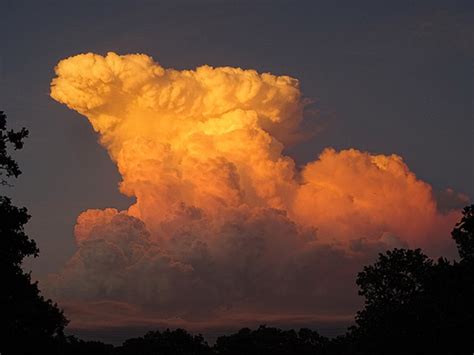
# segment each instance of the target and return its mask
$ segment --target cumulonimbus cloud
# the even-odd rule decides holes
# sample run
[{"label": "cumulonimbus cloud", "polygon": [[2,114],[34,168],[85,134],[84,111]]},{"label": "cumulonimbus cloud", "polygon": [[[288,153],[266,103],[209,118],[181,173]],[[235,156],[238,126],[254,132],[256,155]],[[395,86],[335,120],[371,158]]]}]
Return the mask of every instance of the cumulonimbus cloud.
[{"label": "cumulonimbus cloud", "polygon": [[354,149],[337,151],[328,147],[313,161],[298,169],[292,158],[283,154],[283,148],[298,130],[305,104],[296,79],[237,68],[202,66],[192,70],[165,69],[146,55],[118,55],[110,52],[105,56],[89,53],[68,58],[58,63],[50,97],[87,117],[122,176],[119,191],[137,200],[127,211],[90,209],[79,215],[75,229],[77,252],[63,269],[48,284],[49,292],[62,302],[122,302],[152,313],[157,317],[190,320],[222,318],[243,314],[266,314],[270,317],[352,312],[357,303],[353,284],[356,271],[378,251],[397,246],[426,247],[440,242],[439,236],[446,238],[458,215],[456,211],[439,211],[430,185],[418,179],[398,155],[375,155]]}]

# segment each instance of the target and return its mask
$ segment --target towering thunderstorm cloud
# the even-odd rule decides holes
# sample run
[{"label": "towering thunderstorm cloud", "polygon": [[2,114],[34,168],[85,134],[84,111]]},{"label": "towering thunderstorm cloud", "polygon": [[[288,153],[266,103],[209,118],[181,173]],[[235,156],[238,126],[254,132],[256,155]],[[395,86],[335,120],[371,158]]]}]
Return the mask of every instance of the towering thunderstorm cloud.
[{"label": "towering thunderstorm cloud", "polygon": [[457,212],[440,213],[430,185],[417,179],[398,155],[375,155],[353,149],[339,151],[329,148],[323,151],[316,160],[298,169],[291,158],[282,154],[285,143],[294,138],[303,116],[304,102],[296,79],[237,68],[201,66],[194,70],[165,69],[146,55],[119,55],[109,52],[105,57],[89,53],[68,58],[58,63],[50,97],[87,117],[122,176],[120,192],[137,200],[126,211],[90,209],[79,215],[75,229],[77,252],[64,268],[49,283],[50,293],[79,314],[76,323],[96,321],[92,305],[99,305],[97,312],[112,307],[114,315],[121,313],[123,323],[155,320],[191,322],[228,322],[237,319],[268,319],[349,315],[358,304],[353,285],[356,271],[379,251],[396,246],[427,247],[441,243],[458,217]]}]

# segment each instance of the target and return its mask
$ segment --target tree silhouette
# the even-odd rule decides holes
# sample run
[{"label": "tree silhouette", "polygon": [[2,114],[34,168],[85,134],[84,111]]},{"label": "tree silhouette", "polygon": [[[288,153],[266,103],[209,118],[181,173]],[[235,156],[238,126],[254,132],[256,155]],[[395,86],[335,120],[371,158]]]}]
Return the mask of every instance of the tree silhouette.
[{"label": "tree silhouette", "polygon": [[168,329],[163,332],[156,331],[147,333],[144,337],[135,338],[126,340],[122,346],[116,349],[116,354],[123,355],[141,354],[146,355],[158,354],[163,355],[209,355],[213,353],[210,348],[201,335],[192,335],[182,329],[170,330]]},{"label": "tree silhouette", "polygon": [[414,250],[404,249],[395,249],[379,255],[379,259],[374,265],[366,266],[358,275],[356,282],[360,289],[359,295],[364,296],[366,308],[373,308],[379,311],[383,311],[385,307],[389,307],[400,304],[404,304],[423,289],[426,276],[433,264],[431,260],[418,249]]},{"label": "tree silhouette", "polygon": [[21,172],[18,165],[10,155],[9,156],[8,149],[9,145],[13,146],[15,150],[23,148],[23,139],[28,136],[28,132],[24,127],[19,131],[7,130],[6,125],[7,125],[6,116],[3,111],[0,111],[0,181],[3,185],[7,184],[6,178],[13,176],[16,177],[21,174]]},{"label": "tree silhouette", "polygon": [[473,262],[474,260],[474,205],[471,205],[464,208],[463,212],[463,216],[460,222],[456,224],[456,225],[452,232],[452,236],[456,243],[461,260]]},{"label": "tree silhouette", "polygon": [[58,344],[59,354],[70,355],[109,355],[116,354],[116,348],[112,345],[103,343],[99,341],[85,341],[78,338],[74,336],[70,336],[58,340]]},{"label": "tree silhouette", "polygon": [[471,354],[474,350],[474,302],[474,265],[472,258],[474,247],[473,228],[474,222],[473,205],[464,209],[462,219],[453,230],[452,236],[457,244],[461,261],[451,263],[442,257],[436,262],[431,260],[419,250],[397,249],[379,255],[378,261],[372,265],[364,267],[363,271],[359,273],[356,282],[360,289],[359,294],[365,297],[365,308],[357,313],[355,326],[351,327],[346,337],[338,339],[339,345],[346,353],[359,354],[426,354],[430,353],[449,354]]},{"label": "tree silhouette", "polygon": [[[0,248],[1,262],[0,275],[3,285],[0,295],[0,354],[36,354],[40,351],[46,350],[53,354],[56,349],[56,338],[61,335],[67,321],[63,314],[51,300],[46,300],[40,294],[37,284],[31,281],[31,275],[22,270],[22,262],[25,257],[31,256],[36,257],[39,251],[35,242],[24,233],[24,226],[30,218],[25,208],[19,208],[11,204],[11,200],[4,196],[0,196]],[[7,178],[12,177],[17,177],[21,172],[17,164],[8,153],[8,148],[21,149],[23,145],[23,139],[28,135],[28,131],[24,128],[17,132],[6,129],[6,115],[0,110],[0,180],[2,185],[9,185]]]},{"label": "tree silhouette", "polygon": [[214,349],[217,354],[224,355],[238,355],[242,354],[269,355],[298,354],[304,355],[307,354],[327,354],[326,350],[329,340],[316,332],[309,329],[300,329],[298,333],[294,330],[283,330],[271,327],[261,326],[255,330],[247,328],[243,328],[235,334],[227,336],[222,336],[217,339]]},{"label": "tree silhouette", "polygon": [[457,246],[460,258],[460,262],[454,262],[451,268],[444,266],[443,274],[439,281],[435,286],[443,292],[442,296],[445,301],[443,318],[447,328],[448,337],[456,341],[457,348],[460,349],[458,353],[474,353],[474,277],[474,204],[463,208],[463,217],[459,223],[457,223],[451,234]]}]

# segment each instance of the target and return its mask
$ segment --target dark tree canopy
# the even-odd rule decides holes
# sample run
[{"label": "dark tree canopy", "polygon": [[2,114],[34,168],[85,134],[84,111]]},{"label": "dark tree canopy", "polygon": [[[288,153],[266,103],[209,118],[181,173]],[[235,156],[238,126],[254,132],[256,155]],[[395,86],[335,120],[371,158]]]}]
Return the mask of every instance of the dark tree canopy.
[{"label": "dark tree canopy", "polygon": [[356,281],[360,289],[359,294],[365,297],[365,308],[357,313],[355,326],[351,327],[349,333],[341,339],[341,347],[349,354],[427,354],[431,353],[448,354],[471,354],[474,350],[474,264],[472,260],[474,247],[473,226],[474,221],[473,206],[464,208],[462,219],[452,231],[452,236],[458,247],[461,262],[450,262],[442,258],[435,262],[430,259],[419,250],[395,249],[379,255],[379,259],[372,265],[364,267],[363,271],[359,273]]},{"label": "dark tree canopy", "polygon": [[79,339],[74,336],[69,336],[58,340],[58,353],[66,355],[109,355],[116,354],[116,348],[112,345],[103,343],[99,341],[86,341]]},{"label": "dark tree canopy", "polygon": [[452,232],[452,236],[457,245],[459,255],[462,260],[473,262],[474,260],[474,205],[471,205],[464,208],[463,212],[463,216],[460,222],[456,224],[456,225]]},{"label": "dark tree canopy", "polygon": [[245,327],[235,334],[218,338],[214,349],[217,354],[228,355],[250,354],[261,355],[308,354],[327,354],[327,348],[330,341],[326,338],[321,336],[315,331],[308,329],[301,329],[297,332],[294,330],[283,330],[271,327],[261,326],[257,329],[253,330]]},{"label": "dark tree canopy", "polygon": [[155,331],[149,332],[143,337],[126,340],[122,346],[116,349],[116,354],[121,355],[142,354],[183,355],[202,355],[213,354],[207,343],[201,335],[192,335],[182,329],[171,330],[167,329],[163,332]]},{"label": "dark tree canopy", "polygon": [[7,117],[3,111],[0,111],[0,180],[1,184],[7,184],[6,178],[11,177],[18,177],[21,173],[18,165],[14,159],[9,154],[8,149],[11,145],[15,150],[23,148],[23,139],[28,136],[28,131],[24,128],[18,131],[7,130]]},{"label": "dark tree canopy", "polygon": [[364,267],[363,271],[359,273],[356,282],[360,289],[359,295],[364,296],[366,307],[373,307],[377,309],[392,305],[403,304],[409,300],[423,289],[424,285],[424,280],[433,263],[427,256],[422,253],[421,249],[412,250],[406,249],[395,249],[379,255],[379,259],[375,264]]},{"label": "dark tree canopy", "polygon": [[22,262],[25,257],[31,256],[36,257],[39,251],[34,240],[31,239],[25,234],[23,226],[27,223],[30,217],[27,212],[26,208],[19,208],[12,205],[10,199],[4,196],[0,196],[0,234],[2,238],[0,242],[2,254],[2,262],[5,266],[9,265],[17,268],[21,267]]},{"label": "dark tree canopy", "polygon": [[[36,257],[39,251],[35,242],[26,235],[24,228],[30,217],[27,212],[26,208],[19,208],[13,205],[8,197],[0,196],[0,250],[1,260],[0,277],[4,285],[0,294],[0,354],[36,354],[42,351],[48,351],[53,354],[57,347],[56,340],[62,333],[67,321],[63,314],[51,300],[46,300],[40,293],[37,284],[32,282],[30,274],[22,271],[22,262],[25,257]],[[3,185],[7,184],[6,177],[17,177],[21,172],[17,164],[9,154],[7,147],[11,146],[15,149],[22,149],[24,139],[28,133],[25,129],[16,132],[6,129],[6,115],[0,111],[0,180]]]}]

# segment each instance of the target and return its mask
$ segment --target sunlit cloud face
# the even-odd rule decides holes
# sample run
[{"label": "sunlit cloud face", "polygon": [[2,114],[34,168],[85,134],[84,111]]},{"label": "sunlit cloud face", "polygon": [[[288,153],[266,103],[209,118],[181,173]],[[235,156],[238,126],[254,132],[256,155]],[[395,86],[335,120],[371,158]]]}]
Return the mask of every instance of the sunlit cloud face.
[{"label": "sunlit cloud face", "polygon": [[201,66],[194,70],[165,69],[146,55],[119,55],[112,53],[102,56],[89,53],[68,58],[58,63],[50,97],[87,117],[122,176],[120,192],[137,200],[127,211],[90,209],[78,216],[75,234],[78,250],[62,271],[48,282],[50,293],[63,302],[111,302],[134,305],[126,308],[128,318],[131,309],[151,312],[155,318],[187,321],[229,319],[239,314],[266,314],[270,319],[314,315],[351,313],[357,305],[354,277],[358,269],[379,251],[393,247],[428,247],[441,243],[458,217],[457,212],[439,213],[430,185],[418,179],[398,155],[375,155],[353,149],[338,151],[327,149],[315,160],[298,169],[292,158],[282,154],[285,144],[296,137],[303,116],[304,102],[296,79],[237,68]]}]

